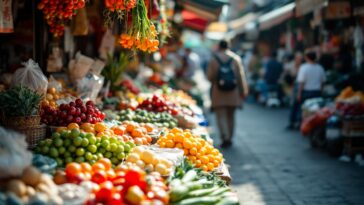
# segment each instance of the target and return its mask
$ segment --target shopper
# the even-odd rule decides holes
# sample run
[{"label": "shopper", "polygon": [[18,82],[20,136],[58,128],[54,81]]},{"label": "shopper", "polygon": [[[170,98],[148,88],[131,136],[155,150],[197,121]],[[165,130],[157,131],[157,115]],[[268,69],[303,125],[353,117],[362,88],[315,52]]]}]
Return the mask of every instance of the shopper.
[{"label": "shopper", "polygon": [[305,100],[313,98],[320,97],[322,93],[322,88],[324,83],[326,79],[324,70],[322,66],[316,63],[316,54],[313,52],[306,52],[304,57],[305,63],[300,66],[297,77],[296,81],[297,81],[297,89],[296,103],[293,107],[291,111],[290,118],[290,123],[288,128],[294,128],[296,115],[297,116],[301,117],[300,112],[301,114],[301,105]]},{"label": "shopper", "polygon": [[242,106],[242,100],[248,95],[248,88],[244,71],[240,58],[236,54],[229,50],[228,41],[222,40],[219,44],[217,52],[213,54],[208,67],[207,76],[212,85],[211,92],[211,107],[214,112],[216,112],[216,116],[222,142],[221,147],[228,147],[232,145],[232,140],[234,128],[234,116],[236,109]]}]

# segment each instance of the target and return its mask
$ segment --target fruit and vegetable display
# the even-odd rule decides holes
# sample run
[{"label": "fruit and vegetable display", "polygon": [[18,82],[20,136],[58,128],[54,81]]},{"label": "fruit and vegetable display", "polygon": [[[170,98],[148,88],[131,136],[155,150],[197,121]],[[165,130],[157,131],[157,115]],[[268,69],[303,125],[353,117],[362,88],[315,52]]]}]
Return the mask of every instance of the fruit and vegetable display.
[{"label": "fruit and vegetable display", "polygon": [[151,123],[159,127],[163,127],[172,128],[177,127],[177,119],[172,116],[171,114],[162,112],[163,113],[156,113],[141,109],[138,109],[134,111],[130,109],[125,109],[127,110],[122,110],[118,113],[120,122],[121,121],[132,121],[140,123]]},{"label": "fruit and vegetable display", "polygon": [[165,112],[170,114],[173,116],[177,115],[179,114],[177,106],[174,104],[157,95],[153,95],[153,97],[145,99],[142,103],[140,103],[138,107],[139,109],[143,109],[148,111],[159,112]]},{"label": "fruit and vegetable display", "polygon": [[79,124],[87,122],[93,124],[98,122],[102,122],[105,118],[105,114],[100,111],[95,105],[93,101],[87,101],[85,104],[81,99],[77,99],[67,104],[62,104],[57,108],[50,106],[51,105],[42,107],[41,112],[41,116],[43,124],[58,126],[67,126],[68,124],[73,122]]},{"label": "fruit and vegetable display", "polygon": [[35,148],[35,152],[55,159],[60,167],[72,162],[87,162],[93,165],[98,159],[107,158],[116,166],[121,162],[135,145],[131,141],[125,142],[121,138],[108,136],[96,137],[94,134],[81,132],[80,129],[75,128],[71,130],[62,130],[59,132],[54,132],[51,137],[51,138],[40,141],[37,147]]},{"label": "fruit and vegetable display", "polygon": [[205,140],[198,136],[193,135],[190,131],[184,131],[178,128],[173,128],[173,129],[165,133],[161,136],[157,142],[158,145],[163,148],[175,148],[182,149],[185,155],[195,166],[204,170],[205,171],[211,171],[218,167],[221,163],[223,159],[222,154],[215,148]]}]

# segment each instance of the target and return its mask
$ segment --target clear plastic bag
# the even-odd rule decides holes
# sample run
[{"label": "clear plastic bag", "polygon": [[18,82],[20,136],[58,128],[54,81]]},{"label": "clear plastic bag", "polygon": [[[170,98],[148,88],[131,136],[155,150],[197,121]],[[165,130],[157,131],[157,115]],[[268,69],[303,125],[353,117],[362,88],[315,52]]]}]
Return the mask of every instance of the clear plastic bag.
[{"label": "clear plastic bag", "polygon": [[32,159],[32,153],[27,150],[27,144],[25,140],[25,136],[19,133],[13,131],[7,130],[0,126],[0,139],[1,137],[0,146],[0,178],[5,178],[19,176],[21,175],[25,167],[31,165]]},{"label": "clear plastic bag", "polygon": [[12,80],[11,86],[21,85],[26,86],[40,94],[45,95],[47,90],[48,82],[47,78],[46,77],[41,70],[38,64],[31,59],[30,58],[27,62],[23,63],[24,67],[25,68],[18,69],[14,74]]},{"label": "clear plastic bag", "polygon": [[82,53],[78,52],[75,59],[70,61],[69,64],[70,80],[71,78],[72,83],[76,84],[78,80],[83,78],[89,71],[94,61],[93,59],[81,54]]},{"label": "clear plastic bag", "polygon": [[80,80],[77,85],[77,90],[79,94],[82,99],[95,101],[103,85],[104,81],[104,77],[88,73],[85,77]]}]

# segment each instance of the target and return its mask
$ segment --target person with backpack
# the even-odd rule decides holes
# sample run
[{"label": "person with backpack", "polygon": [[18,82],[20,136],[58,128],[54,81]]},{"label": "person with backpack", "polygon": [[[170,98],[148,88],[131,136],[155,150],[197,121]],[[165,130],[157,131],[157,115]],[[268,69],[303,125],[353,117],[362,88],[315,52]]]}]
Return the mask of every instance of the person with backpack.
[{"label": "person with backpack", "polygon": [[221,40],[218,46],[218,51],[213,54],[208,66],[207,73],[207,77],[211,83],[211,108],[216,113],[216,117],[222,143],[221,147],[228,147],[232,145],[232,140],[234,128],[234,116],[236,109],[242,106],[242,100],[248,95],[248,87],[243,66],[240,57],[231,51],[229,49],[229,43],[225,40]]}]

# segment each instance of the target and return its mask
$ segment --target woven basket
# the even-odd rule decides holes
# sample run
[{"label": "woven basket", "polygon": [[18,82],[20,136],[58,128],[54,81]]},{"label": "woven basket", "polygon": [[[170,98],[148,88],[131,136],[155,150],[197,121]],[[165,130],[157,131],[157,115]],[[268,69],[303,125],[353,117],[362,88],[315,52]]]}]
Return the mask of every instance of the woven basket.
[{"label": "woven basket", "polygon": [[27,116],[8,116],[2,115],[2,121],[5,127],[8,127],[16,129],[19,127],[31,127],[40,125],[40,121],[41,119],[39,115]]},{"label": "woven basket", "polygon": [[46,135],[46,126],[44,125],[36,125],[38,126],[27,127],[23,127],[15,129],[26,136],[26,141],[28,144],[28,148],[31,149],[35,148],[35,147],[40,140],[45,139]]}]

